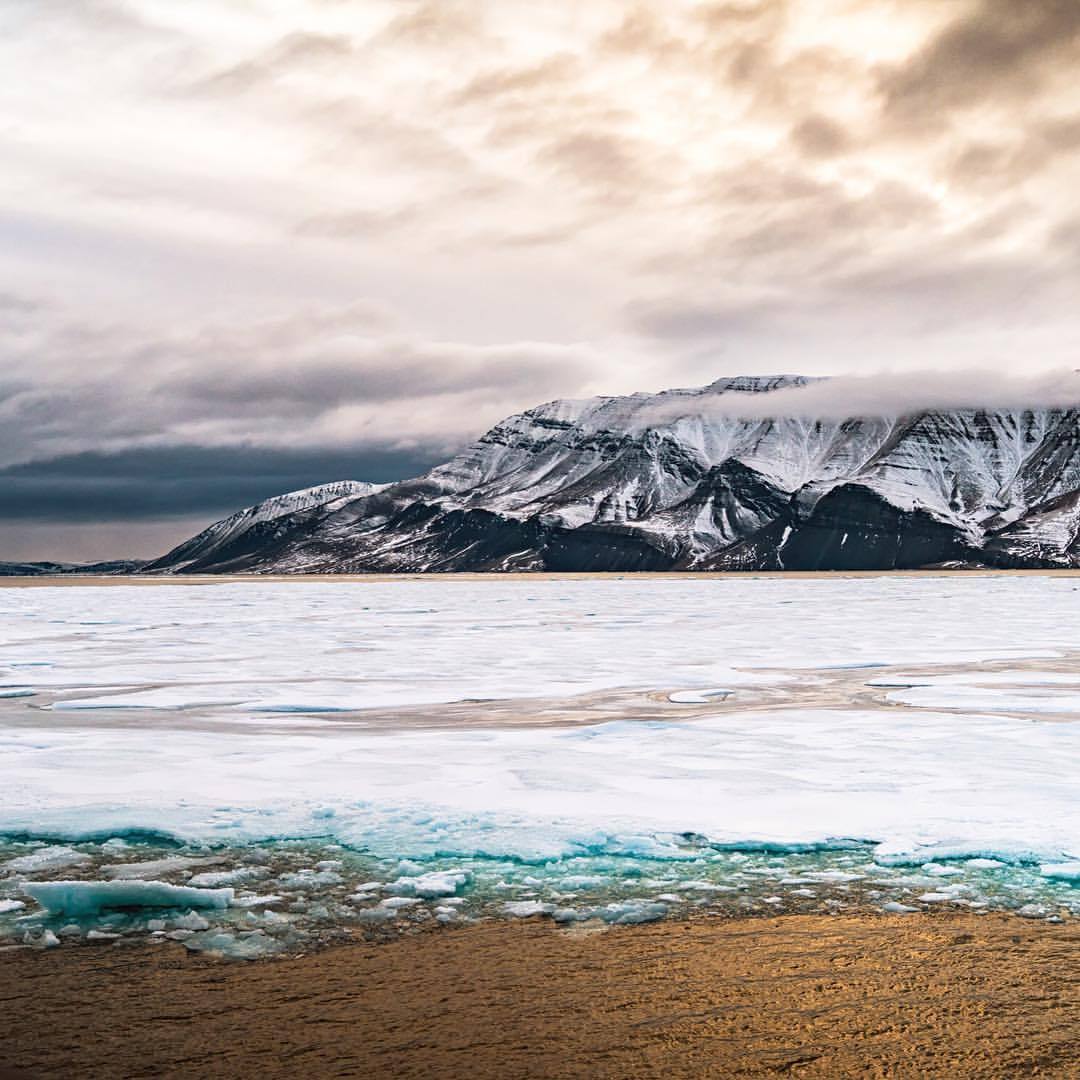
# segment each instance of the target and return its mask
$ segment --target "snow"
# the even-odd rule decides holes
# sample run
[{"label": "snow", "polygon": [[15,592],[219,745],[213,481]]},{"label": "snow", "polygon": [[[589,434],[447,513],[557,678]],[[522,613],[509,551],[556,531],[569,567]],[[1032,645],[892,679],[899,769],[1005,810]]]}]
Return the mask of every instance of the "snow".
[{"label": "snow", "polygon": [[233,897],[233,889],[203,890],[152,881],[65,881],[25,882],[22,887],[24,892],[50,912],[75,916],[86,916],[106,909],[127,908],[168,908],[183,907],[217,909],[227,908]]},{"label": "snow", "polygon": [[375,493],[386,486],[354,481],[337,481],[276,496],[242,510],[214,524],[181,545],[166,557],[181,566],[187,565],[226,545],[256,524],[317,507],[330,508],[345,504],[351,500]]}]

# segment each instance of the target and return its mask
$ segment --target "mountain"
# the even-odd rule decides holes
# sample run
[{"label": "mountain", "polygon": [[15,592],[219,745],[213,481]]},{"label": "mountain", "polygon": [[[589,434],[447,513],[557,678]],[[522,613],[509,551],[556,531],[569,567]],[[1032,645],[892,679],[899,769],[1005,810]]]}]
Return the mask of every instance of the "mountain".
[{"label": "mountain", "polygon": [[419,478],[381,487],[332,485],[271,500],[217,524],[148,567],[158,572],[375,572],[513,570],[555,571],[892,569],[935,566],[1062,567],[1080,565],[1080,413],[1076,408],[1042,408],[930,410],[903,416],[820,417],[791,405],[813,380],[798,376],[723,378],[703,388],[550,402],[504,420],[456,457]]},{"label": "mountain", "polygon": [[0,561],[0,577],[50,576],[63,575],[124,575],[137,573],[147,565],[145,560],[125,560],[122,559],[91,563],[78,563],[45,561],[35,562],[22,562]]},{"label": "mountain", "polygon": [[145,567],[148,572],[167,570],[171,572],[225,572],[234,561],[243,569],[265,549],[273,545],[279,537],[348,503],[379,491],[384,485],[345,480],[333,482],[276,496],[244,509],[214,524]]}]

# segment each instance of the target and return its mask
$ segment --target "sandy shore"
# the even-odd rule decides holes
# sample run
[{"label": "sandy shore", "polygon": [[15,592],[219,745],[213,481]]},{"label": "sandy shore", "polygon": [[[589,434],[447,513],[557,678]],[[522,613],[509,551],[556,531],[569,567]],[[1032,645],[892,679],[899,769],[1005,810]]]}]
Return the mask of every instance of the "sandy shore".
[{"label": "sandy shore", "polygon": [[291,960],[243,964],[188,955],[177,946],[90,946],[43,953],[11,952],[0,957],[0,1061],[17,1077],[381,1077],[584,1078],[793,1076],[914,1078],[1065,1077],[1080,1076],[1080,925],[1033,923],[1011,916],[938,915],[898,917],[792,917],[764,920],[703,919],[597,932],[560,932],[543,923],[496,923],[406,937],[384,945],[357,944]]}]

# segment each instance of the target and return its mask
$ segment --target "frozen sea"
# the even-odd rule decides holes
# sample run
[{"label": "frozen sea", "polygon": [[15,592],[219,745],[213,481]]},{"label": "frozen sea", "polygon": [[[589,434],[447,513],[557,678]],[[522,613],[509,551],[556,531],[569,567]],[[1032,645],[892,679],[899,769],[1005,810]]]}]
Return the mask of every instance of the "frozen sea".
[{"label": "frozen sea", "polygon": [[1080,647],[1075,643],[1080,582],[1070,577],[964,575],[833,578],[532,578],[289,581],[0,588],[0,943],[46,945],[67,939],[144,936],[235,955],[260,955],[348,931],[387,932],[423,921],[547,915],[559,922],[635,922],[712,908],[735,914],[848,909],[1005,908],[1033,918],[1080,915]]}]

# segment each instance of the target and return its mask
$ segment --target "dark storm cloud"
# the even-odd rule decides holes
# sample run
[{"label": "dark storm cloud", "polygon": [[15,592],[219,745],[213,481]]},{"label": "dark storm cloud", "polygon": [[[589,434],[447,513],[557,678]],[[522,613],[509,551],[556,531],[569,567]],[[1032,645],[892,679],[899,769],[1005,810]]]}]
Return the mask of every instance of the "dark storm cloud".
[{"label": "dark storm cloud", "polygon": [[1074,0],[980,0],[925,45],[908,63],[882,72],[881,85],[888,111],[934,119],[934,111],[1029,95],[1037,91],[1048,79],[1073,65],[1080,56],[1080,5]]},{"label": "dark storm cloud", "polygon": [[[531,403],[533,398],[579,381],[587,349],[523,342],[481,346],[424,340],[401,331],[390,308],[360,301],[342,308],[315,310],[242,326],[210,325],[154,332],[135,325],[65,321],[58,311],[42,322],[20,303],[11,327],[0,321],[0,352],[6,359],[0,381],[0,464],[22,450],[24,458],[56,455],[59,440],[134,440],[147,435],[177,443],[177,432],[204,424],[206,442],[282,441],[298,445],[371,440],[374,428],[382,439],[409,437],[432,444],[458,441],[483,416],[512,402]],[[318,425],[348,410],[356,410],[356,424],[367,417],[363,433],[329,432]],[[414,419],[412,433],[402,433],[397,417],[406,408]]]},{"label": "dark storm cloud", "polygon": [[354,346],[352,354],[330,359],[300,353],[285,364],[224,368],[211,374],[195,371],[164,376],[156,391],[176,404],[179,413],[285,415],[337,407],[352,401],[375,405],[391,401],[410,400],[481,391],[541,393],[559,381],[561,374],[572,377],[554,358],[514,347],[498,348],[472,356],[436,346],[418,346],[388,341],[371,348]]},{"label": "dark storm cloud", "polygon": [[219,448],[187,446],[137,448],[113,454],[90,452],[61,456],[0,469],[0,520],[11,521],[88,522],[224,515],[271,496],[339,479],[387,482],[420,475],[442,459],[429,453],[372,447],[346,451],[277,449],[244,446]]}]

